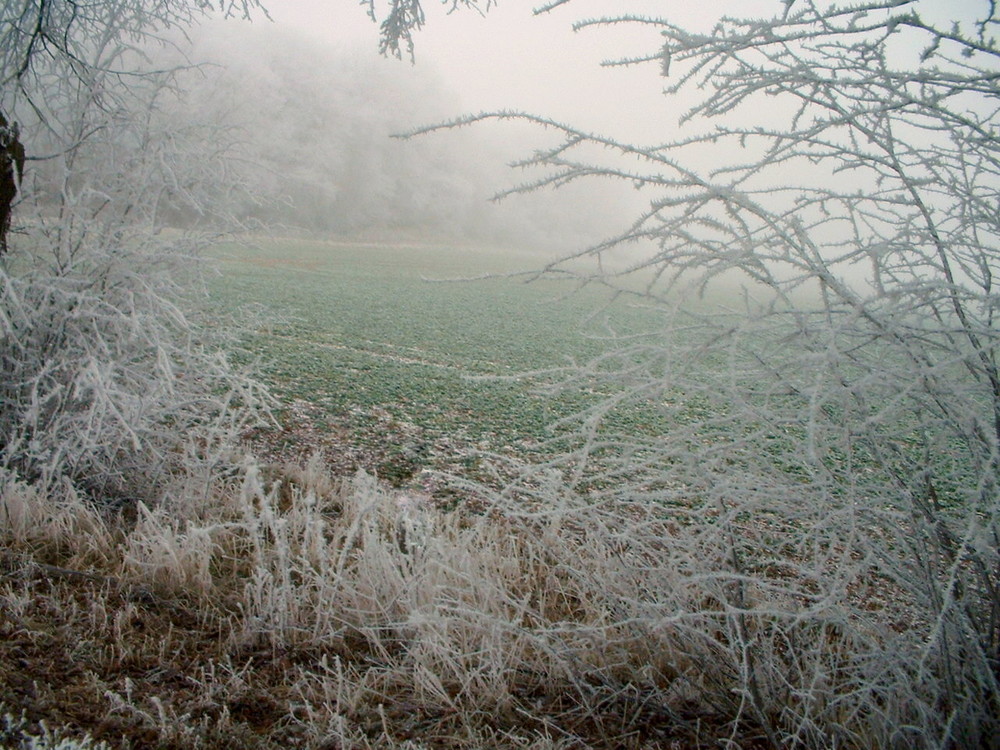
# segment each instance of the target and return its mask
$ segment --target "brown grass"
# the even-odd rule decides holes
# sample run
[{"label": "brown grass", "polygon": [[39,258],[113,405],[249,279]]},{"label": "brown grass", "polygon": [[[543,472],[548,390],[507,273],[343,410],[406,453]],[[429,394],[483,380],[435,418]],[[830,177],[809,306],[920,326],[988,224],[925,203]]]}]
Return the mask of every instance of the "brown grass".
[{"label": "brown grass", "polygon": [[[770,746],[780,731],[794,744],[812,745],[831,728],[813,725],[840,715],[840,747],[866,746],[847,668],[850,653],[869,647],[862,630],[836,618],[799,617],[795,603],[763,588],[739,596],[771,597],[760,610],[734,614],[732,591],[684,568],[675,551],[690,547],[676,527],[632,507],[626,514],[565,503],[560,509],[523,511],[490,497],[485,513],[440,512],[425,497],[405,495],[379,485],[365,474],[338,481],[316,461],[266,482],[258,465],[249,460],[236,481],[200,495],[189,490],[156,508],[115,515],[100,512],[67,492],[60,498],[42,497],[23,484],[7,481],[0,506],[2,576],[0,580],[0,699],[9,715],[23,718],[22,733],[41,732],[43,725],[120,748],[583,748],[715,747],[721,740],[743,747]],[[813,685],[808,706],[788,702],[801,682]],[[705,570],[713,566],[711,540],[698,540]],[[747,662],[748,645],[771,661],[765,667]]]}]

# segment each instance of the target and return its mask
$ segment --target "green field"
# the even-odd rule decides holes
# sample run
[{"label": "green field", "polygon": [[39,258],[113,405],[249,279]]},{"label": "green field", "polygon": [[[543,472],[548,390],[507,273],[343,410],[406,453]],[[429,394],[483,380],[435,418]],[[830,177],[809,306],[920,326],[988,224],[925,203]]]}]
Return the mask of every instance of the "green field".
[{"label": "green field", "polygon": [[[285,418],[309,418],[309,434],[321,440],[346,435],[332,450],[354,452],[343,468],[364,466],[395,482],[404,482],[422,468],[446,468],[471,450],[529,455],[548,434],[547,427],[557,418],[576,412],[597,397],[592,394],[542,395],[537,389],[556,376],[544,375],[513,379],[513,375],[559,367],[597,355],[607,343],[586,331],[598,331],[610,316],[619,330],[644,325],[649,313],[618,303],[593,317],[608,301],[597,288],[577,291],[553,281],[528,282],[505,274],[530,266],[531,259],[511,253],[435,246],[340,243],[296,240],[271,240],[248,245],[227,245],[216,249],[222,274],[211,283],[212,300],[223,310],[246,308],[256,330],[244,339],[282,403],[300,405]],[[302,433],[286,435],[288,453],[302,447]],[[490,272],[502,276],[476,281],[431,281],[479,276]]]},{"label": "green field", "polygon": [[[400,486],[420,481],[424,470],[437,470],[485,479],[483,456],[493,454],[532,461],[551,457],[568,447],[551,426],[608,398],[610,388],[625,388],[621,378],[583,382],[554,394],[549,387],[563,378],[558,368],[589,361],[612,346],[603,332],[609,322],[619,334],[652,329],[665,321],[646,308],[621,300],[612,303],[598,286],[576,289],[570,284],[511,275],[539,261],[513,252],[427,245],[377,244],[272,239],[217,247],[221,273],[211,284],[212,299],[220,311],[246,310],[243,343],[282,405],[281,428],[257,435],[274,458],[301,460],[319,449],[329,464],[347,474],[360,467]],[[737,423],[726,419],[722,402],[698,391],[698,377],[686,379],[693,388],[659,401],[630,398],[602,418],[606,434],[621,433],[631,440],[672,435],[675,441],[695,440],[700,446],[757,434],[754,450],[794,455],[803,430],[788,423],[772,430],[752,419]],[[764,382],[759,399],[776,413],[797,408],[788,394],[775,392]],[[740,363],[719,361],[719,353],[698,354],[705,375]],[[672,356],[690,359],[697,347],[688,339]],[[685,337],[705,336],[689,328]],[[489,274],[492,278],[459,281]]]}]

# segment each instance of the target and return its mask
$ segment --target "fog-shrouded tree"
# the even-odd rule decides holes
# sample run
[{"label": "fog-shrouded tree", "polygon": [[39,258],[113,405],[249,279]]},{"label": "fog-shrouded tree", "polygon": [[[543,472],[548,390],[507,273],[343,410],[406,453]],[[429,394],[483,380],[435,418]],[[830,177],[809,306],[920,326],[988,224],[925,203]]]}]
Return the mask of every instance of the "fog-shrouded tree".
[{"label": "fog-shrouded tree", "polygon": [[[181,78],[190,67],[176,42],[196,19],[211,12],[247,14],[258,8],[256,2],[212,4],[174,1],[78,3],[59,0],[28,0],[3,4],[0,16],[0,110],[9,123],[16,123],[27,161],[20,173],[12,230],[0,272],[0,468],[51,489],[67,483],[99,500],[154,500],[177,476],[205,476],[263,403],[259,387],[229,364],[211,333],[195,324],[186,296],[197,287],[197,253],[228,218],[220,213],[226,194],[242,188],[227,166],[228,136],[222,126],[202,127],[194,116],[179,122],[166,116],[183,98]],[[163,66],[149,52],[165,45],[176,49],[180,63]],[[171,228],[177,216],[187,217],[183,229]]]},{"label": "fog-shrouded tree", "polygon": [[[478,228],[475,219],[496,181],[482,184],[477,192],[468,182],[474,168],[460,159],[461,144],[425,142],[414,147],[389,137],[392,133],[439,113],[448,95],[432,75],[399,75],[400,65],[372,56],[371,49],[349,51],[311,40],[275,25],[246,29],[222,22],[205,25],[192,35],[198,58],[224,61],[224,67],[208,69],[203,76],[193,77],[187,90],[190,106],[208,119],[232,125],[238,132],[235,152],[245,181],[255,183],[258,195],[244,194],[241,204],[231,207],[236,214],[259,221],[279,232],[286,228],[344,235],[375,231],[411,232],[435,226],[454,231]],[[182,122],[186,110],[180,109],[172,115]]]},{"label": "fog-shrouded tree", "polygon": [[[666,3],[661,17],[614,15],[578,23],[577,30],[629,23],[649,32],[647,47],[617,65],[657,65],[667,106],[684,105],[677,129],[653,144],[632,143],[530,113],[488,111],[438,128],[511,118],[537,124],[560,138],[523,162],[546,175],[511,192],[524,192],[586,180],[618,180],[648,194],[648,208],[622,232],[544,268],[541,275],[604,288],[647,311],[650,324],[617,331],[612,307],[607,313],[608,352],[594,361],[553,374],[556,386],[607,395],[594,407],[554,426],[551,446],[559,455],[505,491],[554,500],[551,477],[560,476],[582,499],[581,517],[604,516],[636,556],[620,563],[647,566],[648,588],[624,592],[609,584],[609,605],[627,626],[665,635],[677,671],[693,664],[688,688],[732,719],[734,739],[750,724],[773,746],[882,747],[988,747],[1000,734],[1000,388],[997,274],[1000,270],[1000,48],[994,38],[1000,18],[992,1],[952,7],[919,0],[784,0],[754,18],[723,2],[714,28],[686,29]],[[685,570],[690,589],[665,591],[655,581]],[[705,678],[709,665],[730,675],[725,690]]]},{"label": "fog-shrouded tree", "polygon": [[[412,59],[414,55],[414,41],[413,34],[424,26],[426,19],[421,0],[361,0],[361,5],[365,7],[370,18],[379,25],[379,50],[384,54],[402,57],[405,51]],[[496,0],[442,0],[442,4],[451,12],[462,9],[485,13],[496,4]]]},{"label": "fog-shrouded tree", "polygon": [[250,18],[251,14],[265,12],[259,0],[143,0],[134,2],[119,0],[97,3],[81,3],[70,0],[12,0],[5,4],[0,17],[0,66],[6,106],[10,106],[10,96],[14,89],[27,96],[44,96],[38,88],[39,78],[52,62],[66,63],[77,76],[99,69],[128,78],[138,73],[134,67],[119,66],[121,61],[109,56],[94,57],[95,47],[141,49],[148,41],[162,41],[168,31],[189,28],[200,19],[212,13]]},{"label": "fog-shrouded tree", "polygon": [[184,105],[171,113],[181,124],[192,110],[207,121],[225,123],[232,129],[238,180],[254,187],[254,192],[232,192],[231,213],[280,233],[303,231],[343,237],[392,237],[477,245],[494,244],[570,249],[629,214],[613,196],[598,195],[580,208],[566,190],[533,196],[522,201],[492,202],[488,199],[505,178],[505,162],[534,142],[531,129],[513,127],[499,143],[488,133],[472,130],[419,140],[398,140],[391,135],[455,112],[458,105],[438,70],[421,59],[416,65],[371,55],[375,32],[359,49],[321,42],[275,24],[257,24],[252,28],[222,21],[204,24],[191,34],[194,58],[223,62],[204,69],[204,75],[186,75]]},{"label": "fog-shrouded tree", "polygon": [[249,18],[253,12],[264,13],[260,0],[220,0],[216,3],[179,0],[128,2],[121,0],[97,3],[80,3],[69,0],[12,0],[0,8],[0,114],[7,128],[18,128],[18,110],[28,109],[40,116],[49,109],[56,90],[51,85],[56,78],[95,83],[95,76],[100,76],[102,92],[94,98],[97,106],[130,87],[130,83],[143,74],[142,61],[150,45],[167,44],[173,35],[190,27],[198,20],[211,14]]}]

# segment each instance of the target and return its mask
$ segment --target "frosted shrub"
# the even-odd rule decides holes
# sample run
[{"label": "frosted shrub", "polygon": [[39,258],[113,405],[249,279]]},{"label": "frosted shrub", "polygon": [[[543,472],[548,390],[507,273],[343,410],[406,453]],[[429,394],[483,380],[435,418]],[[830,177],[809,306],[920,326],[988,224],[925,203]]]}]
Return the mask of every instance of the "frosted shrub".
[{"label": "frosted shrub", "polygon": [[[217,235],[212,228],[224,225],[225,194],[241,185],[228,177],[225,130],[170,118],[179,107],[175,72],[161,72],[137,78],[128,89],[116,85],[118,76],[101,68],[67,70],[56,63],[34,70],[33,82],[46,93],[44,103],[18,109],[29,152],[51,155],[29,171],[23,184],[11,252],[0,263],[0,462],[28,479],[48,484],[66,478],[92,495],[151,499],[176,474],[194,475],[216,463],[265,402],[261,390],[226,359],[221,333],[191,322],[199,287],[200,251]],[[127,65],[134,60],[126,50],[97,48],[91,52],[102,66]]]},{"label": "frosted shrub", "polygon": [[[664,77],[666,104],[684,107],[678,130],[651,146],[624,142],[530,114],[485,113],[449,125],[513,118],[541,125],[560,137],[523,163],[544,175],[515,193],[594,178],[621,181],[655,195],[627,230],[546,268],[547,275],[607,286],[660,316],[649,328],[612,334],[608,355],[558,374],[563,387],[610,394],[604,403],[557,426],[552,446],[562,453],[551,465],[596,505],[676,523],[677,533],[662,540],[664,560],[683,572],[693,596],[674,610],[644,602],[645,591],[624,599],[623,622],[660,623],[697,664],[724,663],[739,686],[736,724],[751,720],[772,745],[819,744],[833,730],[837,746],[973,747],[990,745],[1000,733],[1000,375],[997,360],[998,160],[996,7],[987,1],[962,8],[963,15],[937,19],[935,3],[886,1],[844,5],[807,1],[773,3],[773,14],[755,19],[721,18],[711,32],[695,32],[665,18],[613,18],[581,23],[577,28],[629,22],[651,32],[649,46],[620,64],[653,63]],[[530,468],[510,492],[552,504]],[[651,527],[631,529],[621,537],[655,545]],[[863,715],[864,731],[845,729]]]},{"label": "frosted shrub", "polygon": [[187,461],[211,460],[225,441],[235,436],[248,418],[247,409],[259,401],[252,385],[234,373],[224,356],[200,341],[174,300],[144,269],[161,258],[134,252],[103,253],[96,251],[65,273],[29,272],[13,275],[0,271],[0,313],[4,329],[0,344],[0,428],[4,464],[30,478],[49,482],[66,475],[95,493],[144,495]]}]

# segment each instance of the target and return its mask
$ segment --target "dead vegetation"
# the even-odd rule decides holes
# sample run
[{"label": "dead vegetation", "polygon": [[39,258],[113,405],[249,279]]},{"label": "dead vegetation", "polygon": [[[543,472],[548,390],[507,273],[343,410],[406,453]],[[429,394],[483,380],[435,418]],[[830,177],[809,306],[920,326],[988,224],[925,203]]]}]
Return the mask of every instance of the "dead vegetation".
[{"label": "dead vegetation", "polygon": [[[8,715],[8,747],[72,747],[66,736],[118,748],[345,748],[394,747],[627,748],[736,746],[889,747],[907,705],[891,694],[905,675],[906,643],[921,636],[916,624],[889,626],[900,619],[859,581],[836,602],[826,598],[820,582],[787,570],[743,576],[724,575],[731,547],[707,525],[683,529],[649,509],[584,506],[571,500],[532,512],[499,496],[479,498],[486,513],[440,512],[426,498],[386,488],[361,472],[349,480],[336,479],[316,460],[267,479],[250,459],[229,484],[125,513],[104,512],[67,491],[59,498],[45,497],[7,475],[0,510],[3,547],[0,586],[0,698]],[[48,732],[50,745],[26,744]]]}]

